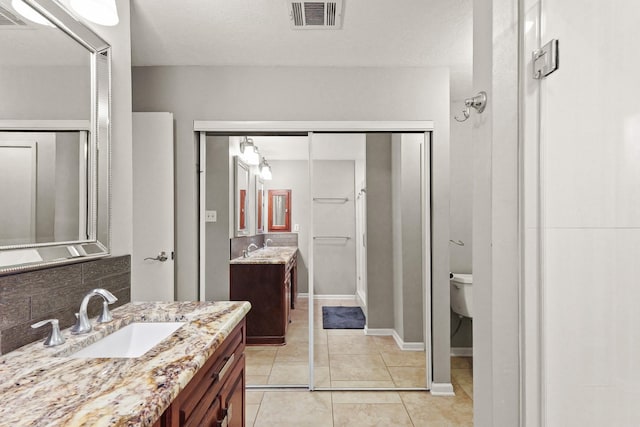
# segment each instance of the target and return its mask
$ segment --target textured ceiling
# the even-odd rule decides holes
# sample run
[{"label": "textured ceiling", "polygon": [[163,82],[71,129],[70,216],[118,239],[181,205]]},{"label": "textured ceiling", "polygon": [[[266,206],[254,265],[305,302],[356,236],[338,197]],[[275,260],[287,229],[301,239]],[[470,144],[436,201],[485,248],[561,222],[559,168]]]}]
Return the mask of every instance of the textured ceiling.
[{"label": "textured ceiling", "polygon": [[206,65],[281,66],[390,67],[430,67],[449,66],[452,71],[452,85],[466,90],[471,81],[472,41],[472,0],[345,0],[343,28],[339,30],[294,31],[290,28],[285,0],[131,0],[133,66],[163,65]]}]

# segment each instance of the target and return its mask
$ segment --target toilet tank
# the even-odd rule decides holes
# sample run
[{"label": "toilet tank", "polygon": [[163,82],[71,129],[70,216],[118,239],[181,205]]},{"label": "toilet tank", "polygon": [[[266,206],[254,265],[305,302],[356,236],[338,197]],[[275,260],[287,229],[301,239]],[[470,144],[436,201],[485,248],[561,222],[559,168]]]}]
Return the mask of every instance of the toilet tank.
[{"label": "toilet tank", "polygon": [[450,299],[451,309],[456,313],[463,316],[471,318],[473,313],[472,308],[472,284],[473,282],[471,274],[455,274],[455,272],[450,280]]}]

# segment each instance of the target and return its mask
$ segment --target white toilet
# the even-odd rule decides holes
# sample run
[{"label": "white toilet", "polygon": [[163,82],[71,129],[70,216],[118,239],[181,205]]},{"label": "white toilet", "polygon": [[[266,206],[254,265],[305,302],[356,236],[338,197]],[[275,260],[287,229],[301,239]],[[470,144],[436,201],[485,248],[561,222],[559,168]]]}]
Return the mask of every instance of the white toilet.
[{"label": "white toilet", "polygon": [[466,274],[450,273],[450,302],[452,310],[457,314],[466,317],[471,318],[473,317],[472,302],[472,282],[473,284],[472,274]]}]

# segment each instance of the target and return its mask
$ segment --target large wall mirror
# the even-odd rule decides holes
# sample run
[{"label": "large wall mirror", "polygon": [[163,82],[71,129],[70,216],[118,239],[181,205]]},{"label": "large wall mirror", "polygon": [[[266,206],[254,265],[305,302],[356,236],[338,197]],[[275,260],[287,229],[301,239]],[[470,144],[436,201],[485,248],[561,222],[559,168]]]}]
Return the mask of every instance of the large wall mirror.
[{"label": "large wall mirror", "polygon": [[235,237],[240,236],[249,235],[250,213],[248,206],[249,204],[249,175],[250,177],[249,167],[246,163],[240,160],[238,156],[234,156],[234,178],[235,220]]},{"label": "large wall mirror", "polygon": [[23,0],[45,20],[38,24],[22,17],[8,0],[0,0],[0,14],[6,18],[0,39],[0,94],[0,201],[0,274],[83,260],[108,255],[110,244],[110,183],[110,46],[53,0]]}]

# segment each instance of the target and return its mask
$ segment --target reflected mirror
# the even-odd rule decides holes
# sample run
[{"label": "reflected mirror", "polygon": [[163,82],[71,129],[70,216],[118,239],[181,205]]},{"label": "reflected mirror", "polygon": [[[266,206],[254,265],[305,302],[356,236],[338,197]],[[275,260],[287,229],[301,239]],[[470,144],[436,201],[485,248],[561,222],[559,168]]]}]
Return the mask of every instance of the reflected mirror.
[{"label": "reflected mirror", "polygon": [[244,161],[240,160],[238,156],[234,156],[234,163],[235,205],[235,235],[238,236],[249,235],[249,216],[248,203],[249,181],[249,167]]},{"label": "reflected mirror", "polygon": [[4,19],[0,44],[0,91],[3,100],[0,104],[0,197],[3,202],[0,208],[0,274],[35,268],[45,265],[73,262],[89,257],[109,255],[109,233],[110,83],[110,46],[66,11],[58,2],[51,0],[26,0],[28,4],[45,18],[43,25],[31,22],[15,11],[8,0],[0,0],[0,12]]},{"label": "reflected mirror", "polygon": [[255,181],[256,185],[256,233],[260,234],[264,233],[264,183],[263,179],[257,176]]},{"label": "reflected mirror", "polygon": [[290,219],[290,204],[291,190],[269,190],[269,223],[268,228],[270,232],[276,231],[285,232],[291,232]]},{"label": "reflected mirror", "polygon": [[0,230],[0,246],[23,245],[39,243],[76,241],[88,239],[87,228],[87,155],[88,133],[84,131],[69,131],[67,132],[0,132],[0,200],[12,202],[0,204],[0,216],[2,223]]},{"label": "reflected mirror", "polygon": [[291,190],[269,190],[269,231],[291,231]]}]

